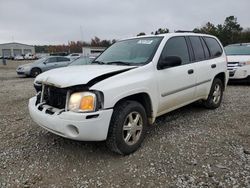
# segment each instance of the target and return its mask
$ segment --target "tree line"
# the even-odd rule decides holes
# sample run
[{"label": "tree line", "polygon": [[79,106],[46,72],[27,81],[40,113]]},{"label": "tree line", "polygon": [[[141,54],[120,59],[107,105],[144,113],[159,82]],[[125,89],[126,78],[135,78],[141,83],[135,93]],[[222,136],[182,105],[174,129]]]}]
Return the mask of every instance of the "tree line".
[{"label": "tree line", "polygon": [[69,41],[68,44],[56,45],[36,45],[35,48],[36,53],[52,53],[59,52],[76,53],[82,53],[82,47],[94,46],[95,47],[107,47],[116,42],[116,40],[115,39],[111,40],[101,40],[100,38],[96,37],[95,37],[91,39],[91,42],[79,41]]},{"label": "tree line", "polygon": [[219,38],[219,39],[222,43],[225,46],[229,44],[238,43],[246,43],[250,42],[250,28],[248,28],[244,29],[238,22],[236,17],[232,16],[230,16],[226,18],[223,24],[214,25],[213,23],[209,22],[208,22],[203,26],[199,28],[195,28],[193,31],[197,33],[201,33],[210,34],[215,36]]},{"label": "tree line", "polygon": [[[218,37],[224,46],[235,43],[245,43],[250,42],[250,28],[246,28],[244,29],[238,22],[236,17],[234,16],[230,16],[225,19],[224,24],[220,24],[216,25],[210,22],[208,22],[203,26],[194,28],[191,32],[199,33],[210,34],[215,36]],[[107,47],[116,42],[116,40],[115,39],[111,40],[102,40],[97,37],[91,38],[91,42],[79,41],[70,41],[66,46],[65,44],[61,45],[45,45],[35,46],[36,53],[51,53],[56,52],[81,53],[82,51],[82,47],[85,46],[103,47]],[[158,30],[151,32],[151,34],[156,35],[160,34],[169,33],[169,29],[167,28],[159,28]],[[137,36],[147,35],[146,34],[145,32],[140,32]]]},{"label": "tree line", "polygon": [[[223,24],[220,24],[216,25],[210,22],[207,22],[204,26],[200,27],[194,28],[191,32],[207,34],[213,35],[219,38],[223,45],[225,46],[229,44],[238,43],[249,43],[250,41],[250,28],[242,28],[240,24],[238,22],[236,17],[234,16],[229,16],[228,18],[227,16]],[[160,34],[169,33],[169,29],[167,28],[161,29],[163,28],[160,28],[156,31],[150,33],[155,35]],[[136,36],[146,35],[146,33],[142,32],[141,32]]]}]

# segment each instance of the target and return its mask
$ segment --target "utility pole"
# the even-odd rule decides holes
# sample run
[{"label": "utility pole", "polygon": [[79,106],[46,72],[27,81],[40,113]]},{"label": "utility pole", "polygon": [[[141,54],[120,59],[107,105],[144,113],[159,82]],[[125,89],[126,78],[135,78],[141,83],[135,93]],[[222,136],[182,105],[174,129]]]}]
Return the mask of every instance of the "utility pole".
[{"label": "utility pole", "polygon": [[[83,37],[83,32],[82,25],[80,25],[80,31],[82,43],[82,49],[83,49],[83,42],[84,44]],[[83,53],[83,50],[82,51],[81,49],[82,53]]]}]

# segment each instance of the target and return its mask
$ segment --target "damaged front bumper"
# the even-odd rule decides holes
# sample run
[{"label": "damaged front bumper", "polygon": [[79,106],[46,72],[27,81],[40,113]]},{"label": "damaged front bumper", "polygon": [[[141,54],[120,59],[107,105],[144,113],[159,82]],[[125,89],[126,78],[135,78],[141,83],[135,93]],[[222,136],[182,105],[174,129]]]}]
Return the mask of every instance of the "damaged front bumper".
[{"label": "damaged front bumper", "polygon": [[36,104],[37,97],[34,97],[29,100],[29,112],[33,120],[39,125],[49,131],[53,133],[63,137],[68,138],[75,140],[88,141],[99,141],[106,140],[108,132],[110,121],[113,111],[113,109],[109,109],[101,110],[95,112],[85,113],[77,113],[69,111],[65,112],[64,110],[57,109],[47,105],[43,104]]}]

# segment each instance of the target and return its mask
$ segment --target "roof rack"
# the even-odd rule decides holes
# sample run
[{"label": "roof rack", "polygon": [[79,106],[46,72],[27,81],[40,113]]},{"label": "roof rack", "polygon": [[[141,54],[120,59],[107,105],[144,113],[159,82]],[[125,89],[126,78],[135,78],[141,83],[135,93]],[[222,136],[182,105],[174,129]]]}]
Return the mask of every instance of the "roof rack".
[{"label": "roof rack", "polygon": [[195,33],[192,31],[182,30],[179,30],[175,31],[175,33]]}]

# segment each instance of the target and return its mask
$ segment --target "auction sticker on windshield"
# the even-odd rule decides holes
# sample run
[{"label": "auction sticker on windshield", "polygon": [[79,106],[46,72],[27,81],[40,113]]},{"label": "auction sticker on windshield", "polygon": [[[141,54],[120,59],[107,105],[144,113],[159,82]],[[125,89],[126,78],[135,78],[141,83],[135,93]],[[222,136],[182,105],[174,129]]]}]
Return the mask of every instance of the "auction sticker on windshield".
[{"label": "auction sticker on windshield", "polygon": [[140,40],[136,43],[141,44],[150,44],[154,41],[152,40]]}]

